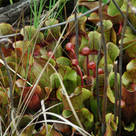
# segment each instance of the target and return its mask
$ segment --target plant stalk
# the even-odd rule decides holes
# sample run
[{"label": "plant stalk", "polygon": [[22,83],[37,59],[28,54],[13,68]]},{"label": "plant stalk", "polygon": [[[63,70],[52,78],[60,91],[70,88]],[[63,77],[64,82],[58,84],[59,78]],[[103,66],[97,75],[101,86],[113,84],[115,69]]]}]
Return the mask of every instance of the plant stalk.
[{"label": "plant stalk", "polygon": [[115,79],[114,80],[115,86],[114,90],[115,88],[115,98],[114,111],[114,121],[116,121],[117,113],[117,107],[118,93],[118,85],[117,72],[117,62],[115,62],[114,65],[114,69]]},{"label": "plant stalk", "polygon": [[[132,24],[128,19],[126,15],[122,12],[119,6],[115,0],[112,0],[112,1],[120,13],[123,18],[126,19],[126,22],[130,27],[135,34],[136,34],[136,30],[134,26]],[[127,6],[129,4],[127,1]],[[130,0],[128,0],[128,1],[129,1]]]},{"label": "plant stalk", "polygon": [[79,38],[78,25],[77,12],[77,5],[76,7],[77,3],[77,0],[75,0],[75,26],[76,38],[75,49],[77,58],[78,60],[79,52]]},{"label": "plant stalk", "polygon": [[[114,80],[115,86],[114,90],[115,88],[115,98],[114,111],[114,121],[116,124],[116,118],[118,114],[117,111],[117,107],[118,93],[118,85],[117,72],[117,60],[114,64],[114,69],[115,79]],[[116,136],[116,132],[113,132],[113,135]]]},{"label": "plant stalk", "polygon": [[[12,115],[11,114],[14,106],[12,93],[13,87],[12,78],[10,72],[8,68],[8,65],[5,59],[5,57],[2,51],[1,45],[0,47],[0,54],[4,63],[5,67],[7,72],[9,85],[10,93],[10,121],[12,121]],[[0,39],[0,44],[3,42],[9,42],[7,43],[12,42],[7,38],[5,39]]]},{"label": "plant stalk", "polygon": [[102,136],[104,136],[106,129],[106,124],[105,119],[107,107],[107,93],[108,81],[107,77],[108,78],[107,62],[107,52],[105,39],[104,32],[103,22],[102,11],[102,0],[99,0],[99,15],[100,21],[101,35],[101,39],[102,37],[101,42],[102,42],[101,44],[103,45],[104,53],[104,74],[105,72],[104,77],[104,90],[103,95],[102,110]]},{"label": "plant stalk", "polygon": [[[120,49],[119,64],[119,70],[120,78],[119,93],[119,108],[118,106],[119,110],[118,109],[119,113],[119,128],[118,126],[119,130],[118,128],[119,132],[118,130],[118,136],[122,135],[121,134],[121,126],[122,128],[121,123],[121,101],[122,87],[122,71],[123,57],[123,44],[126,27],[127,23],[128,18],[127,20],[128,12],[128,4],[127,4],[126,15],[124,18],[124,23],[121,36],[121,43],[119,47]],[[129,2],[129,0],[128,1],[127,3]]]},{"label": "plant stalk", "polygon": [[90,71],[88,67],[89,61],[89,56],[87,54],[86,59],[86,64],[87,74],[88,78],[90,76],[90,72],[88,71]]},{"label": "plant stalk", "polygon": [[98,116],[100,123],[102,121],[101,112],[100,108],[101,110],[100,103],[99,90],[99,84],[98,71],[98,67],[101,57],[101,46],[102,48],[101,44],[100,46],[97,59],[96,66],[96,82],[97,86],[96,84],[96,89],[97,103],[97,108]]},{"label": "plant stalk", "polygon": [[81,87],[83,87],[83,75],[79,65],[76,66],[76,67],[79,74],[81,78]]}]

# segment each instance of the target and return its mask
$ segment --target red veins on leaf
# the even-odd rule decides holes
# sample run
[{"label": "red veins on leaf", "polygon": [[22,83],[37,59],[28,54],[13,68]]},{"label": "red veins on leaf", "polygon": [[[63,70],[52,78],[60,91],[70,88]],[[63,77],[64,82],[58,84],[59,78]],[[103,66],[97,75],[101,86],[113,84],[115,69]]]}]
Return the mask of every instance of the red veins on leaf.
[{"label": "red veins on leaf", "polygon": [[[34,93],[33,92],[31,96],[30,93],[31,93],[32,87],[26,87],[23,92],[23,98],[26,103],[28,103],[28,108],[32,110],[37,110],[40,106],[40,97],[42,96],[42,92],[40,87],[39,86],[35,88]],[[29,100],[27,100],[29,97],[30,94],[30,100],[29,98]]]}]

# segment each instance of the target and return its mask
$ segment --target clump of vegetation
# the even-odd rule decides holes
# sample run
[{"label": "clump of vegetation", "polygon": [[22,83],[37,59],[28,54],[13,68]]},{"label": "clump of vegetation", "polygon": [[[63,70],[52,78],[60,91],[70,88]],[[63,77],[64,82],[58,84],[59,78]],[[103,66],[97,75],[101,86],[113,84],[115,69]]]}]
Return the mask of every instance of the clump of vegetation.
[{"label": "clump of vegetation", "polygon": [[[58,0],[52,0],[45,2],[41,0],[39,4],[37,1],[33,1],[34,6],[30,6],[31,12],[29,25],[25,25],[21,28],[14,27],[10,24],[4,22],[0,24],[0,111],[0,136],[12,135],[17,136],[19,135],[24,136],[28,135],[33,136],[59,136],[66,135],[70,136],[83,135],[89,136],[93,135],[98,136],[106,136],[121,135],[123,136],[135,134],[136,114],[136,82],[135,78],[136,72],[136,61],[135,57],[136,51],[136,44],[135,40],[136,34],[136,26],[135,22],[136,18],[133,13],[132,6],[136,6],[136,2],[132,0],[128,2],[123,0],[109,1],[105,0],[95,1],[80,0],[72,6],[76,9],[71,14],[71,8],[68,8],[72,1]],[[10,4],[14,4],[13,0]],[[44,9],[49,10],[44,12]]]}]

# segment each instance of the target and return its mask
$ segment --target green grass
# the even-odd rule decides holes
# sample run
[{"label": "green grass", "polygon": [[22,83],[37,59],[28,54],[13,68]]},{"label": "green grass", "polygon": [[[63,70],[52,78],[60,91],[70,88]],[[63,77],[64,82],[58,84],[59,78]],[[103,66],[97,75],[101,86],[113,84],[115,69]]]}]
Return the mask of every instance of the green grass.
[{"label": "green grass", "polygon": [[[37,4],[36,0],[34,0],[33,3],[34,6],[32,8],[32,5],[30,5],[31,12],[30,19],[31,17],[30,21],[31,23],[29,24],[32,24],[32,18],[34,19],[33,24],[35,28],[39,28],[38,27],[40,23],[40,19],[42,18],[40,18],[42,14],[43,9],[45,6],[45,4],[47,0],[43,1],[45,0],[40,0],[40,3],[38,7],[38,2]],[[61,2],[57,8],[49,17],[50,18],[55,18],[55,19],[59,18],[59,20],[64,21],[63,16],[63,11],[64,7],[68,1],[63,1],[65,2]],[[49,11],[54,7],[57,1],[58,0],[50,0],[49,3],[47,10],[48,8],[48,12]]]},{"label": "green grass", "polygon": [[55,4],[56,2],[56,0],[50,0],[49,3],[49,9],[50,11]]},{"label": "green grass", "polygon": [[57,13],[56,18],[60,17],[58,18],[62,21],[64,21],[62,12],[64,8],[65,4],[66,6],[67,1],[66,1],[60,5]]},{"label": "green grass", "polygon": [[[39,25],[40,23],[40,18],[42,14],[42,12],[45,2],[44,0],[40,0],[40,3],[38,8],[38,4],[36,0],[33,1],[34,7],[32,7],[32,5],[30,5],[30,8],[31,8],[31,19],[32,19],[32,17],[34,18],[34,26],[35,28],[38,28]],[[32,16],[33,15],[33,16]]]},{"label": "green grass", "polygon": [[9,0],[11,5],[13,4],[13,0]]}]

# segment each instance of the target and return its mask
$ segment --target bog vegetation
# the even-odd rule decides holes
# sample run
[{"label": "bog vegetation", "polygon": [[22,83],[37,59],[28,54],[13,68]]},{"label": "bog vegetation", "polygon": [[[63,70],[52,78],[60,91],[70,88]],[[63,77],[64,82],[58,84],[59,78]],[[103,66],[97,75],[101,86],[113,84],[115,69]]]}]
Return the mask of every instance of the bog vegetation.
[{"label": "bog vegetation", "polygon": [[[0,136],[76,136],[125,136],[136,135],[136,131],[135,127],[136,123],[136,47],[136,0],[101,0],[97,1],[93,0],[79,0],[75,1],[69,0],[34,0],[30,2],[29,12],[20,15],[14,23],[0,22]],[[0,0],[1,7],[9,6],[5,2]],[[13,5],[18,2],[10,0],[9,4]]]}]

